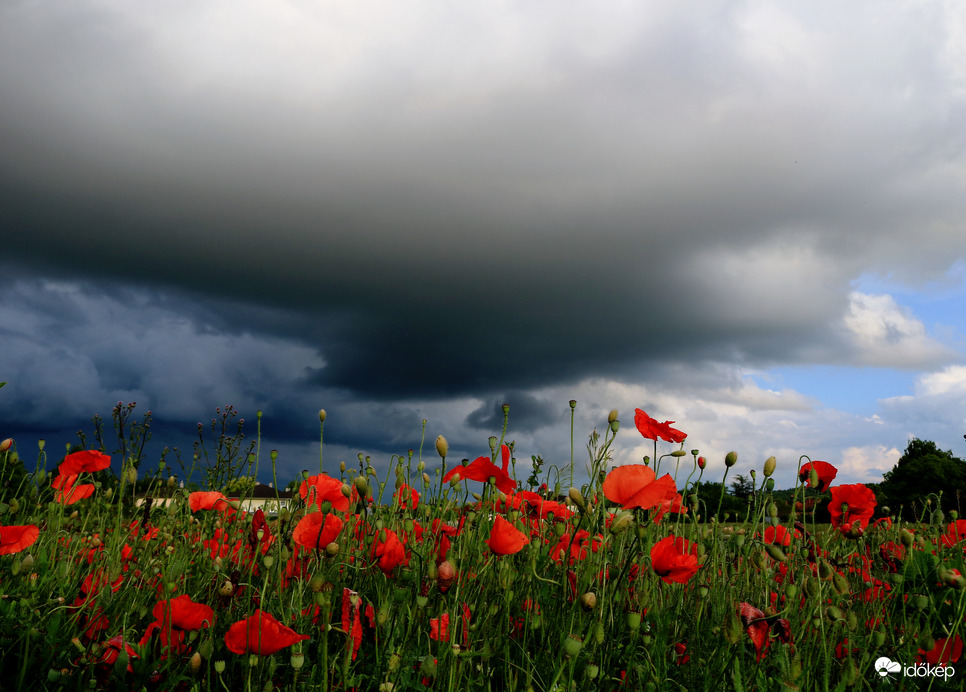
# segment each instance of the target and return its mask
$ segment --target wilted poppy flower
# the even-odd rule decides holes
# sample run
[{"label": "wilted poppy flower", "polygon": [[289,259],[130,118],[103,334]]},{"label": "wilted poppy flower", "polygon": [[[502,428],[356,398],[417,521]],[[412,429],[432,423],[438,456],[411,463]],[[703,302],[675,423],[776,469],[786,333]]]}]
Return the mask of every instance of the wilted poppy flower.
[{"label": "wilted poppy flower", "polygon": [[54,498],[55,501],[62,504],[71,505],[92,495],[95,489],[94,484],[75,484],[78,478],[78,474],[72,474],[70,475],[59,475],[52,480],[51,487],[57,489]]},{"label": "wilted poppy flower", "polygon": [[310,636],[299,634],[282,624],[269,614],[257,609],[253,615],[232,625],[225,636],[225,642],[228,649],[237,654],[253,653],[259,655],[271,655],[300,641],[308,640]]},{"label": "wilted poppy flower", "polygon": [[802,466],[799,473],[799,478],[804,482],[810,485],[810,471],[814,468],[818,476],[818,491],[825,491],[833,481],[837,474],[837,469],[832,465],[824,461],[815,460]]},{"label": "wilted poppy flower", "polygon": [[495,515],[493,527],[489,538],[486,543],[492,552],[497,555],[517,554],[526,545],[530,543],[529,538],[500,515]]},{"label": "wilted poppy flower", "polygon": [[[449,629],[450,618],[448,613],[444,613],[438,618],[431,618],[430,623],[430,638],[436,641],[449,641],[450,636]],[[462,633],[463,645],[468,647],[469,641],[469,624],[471,616],[471,611],[467,605],[463,602],[462,607],[462,614],[463,624]]]},{"label": "wilted poppy flower", "polygon": [[197,491],[189,494],[189,507],[192,512],[203,510],[212,510],[223,511],[231,508],[228,498],[223,493],[216,491]]},{"label": "wilted poppy flower", "polygon": [[635,409],[635,425],[644,438],[656,441],[659,438],[668,442],[677,443],[683,442],[687,436],[684,432],[669,426],[676,421],[667,421],[660,423],[649,416],[646,412],[641,409]]},{"label": "wilted poppy flower", "polygon": [[652,568],[666,583],[686,583],[699,569],[696,543],[692,544],[684,538],[668,536],[653,546],[650,552]]},{"label": "wilted poppy flower", "polygon": [[350,499],[345,496],[342,491],[343,484],[341,480],[333,478],[324,473],[307,478],[299,487],[299,494],[307,504],[321,507],[322,503],[329,502],[333,509],[342,512],[349,511]]},{"label": "wilted poppy flower", "polygon": [[779,618],[767,618],[763,612],[747,603],[741,602],[738,607],[740,619],[756,650],[759,661],[767,649],[769,631],[773,632],[781,641],[787,643],[791,642],[791,625],[787,619]]},{"label": "wilted poppy flower", "polygon": [[10,554],[19,552],[34,544],[38,538],[39,534],[39,527],[35,525],[14,525],[6,526],[0,525],[0,555]]},{"label": "wilted poppy flower", "polygon": [[87,472],[91,473],[105,469],[109,467],[111,462],[111,457],[95,450],[83,450],[68,454],[58,467],[59,473],[66,476],[75,475],[83,472]]},{"label": "wilted poppy flower", "polygon": [[647,509],[655,507],[667,500],[673,499],[677,492],[676,485],[670,474],[666,474],[659,479],[651,468],[642,464],[631,464],[613,468],[607,475],[602,486],[605,497],[626,509],[637,508]]},{"label": "wilted poppy flower", "polygon": [[850,529],[857,524],[860,529],[866,529],[877,504],[874,492],[863,484],[850,484],[837,486],[831,489],[831,499],[828,505],[832,525],[842,531]]},{"label": "wilted poppy flower", "polygon": [[502,445],[501,449],[502,459],[502,469],[491,462],[490,458],[485,456],[479,457],[466,466],[458,466],[447,472],[443,478],[444,483],[449,482],[452,478],[457,477],[462,480],[470,480],[487,483],[491,477],[495,479],[496,487],[505,494],[513,492],[516,487],[516,482],[508,475],[508,468],[511,454],[508,445]]},{"label": "wilted poppy flower", "polygon": [[331,513],[313,512],[302,518],[296,526],[293,532],[293,541],[297,544],[307,548],[321,550],[336,539],[343,526],[343,520],[336,515]]}]

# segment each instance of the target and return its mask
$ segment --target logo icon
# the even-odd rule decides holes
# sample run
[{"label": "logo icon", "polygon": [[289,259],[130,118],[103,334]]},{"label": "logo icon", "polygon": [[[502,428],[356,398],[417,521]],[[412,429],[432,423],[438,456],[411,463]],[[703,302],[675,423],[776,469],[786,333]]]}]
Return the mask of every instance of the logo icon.
[{"label": "logo icon", "polygon": [[877,659],[874,665],[876,672],[882,677],[886,677],[892,674],[901,672],[901,664],[892,660],[887,657],[882,657]]}]

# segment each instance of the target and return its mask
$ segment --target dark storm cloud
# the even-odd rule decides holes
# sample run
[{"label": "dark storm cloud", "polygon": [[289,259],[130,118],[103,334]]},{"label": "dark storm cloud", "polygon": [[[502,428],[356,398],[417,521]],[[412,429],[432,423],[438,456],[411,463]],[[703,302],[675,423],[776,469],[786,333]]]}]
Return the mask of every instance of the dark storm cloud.
[{"label": "dark storm cloud", "polygon": [[[723,1],[696,9],[658,3],[606,12],[595,5],[466,5],[461,11],[421,4],[419,11],[363,2],[348,8],[261,5],[201,12],[186,3],[141,10],[119,3],[8,3],[0,11],[0,229],[5,267],[22,279],[3,300],[23,328],[3,333],[6,360],[52,395],[30,403],[24,389],[13,392],[23,426],[65,410],[78,415],[95,403],[137,396],[182,421],[204,416],[224,401],[266,410],[286,441],[311,433],[318,404],[354,407],[355,423],[332,427],[333,443],[408,447],[422,417],[398,402],[466,400],[460,417],[471,430],[494,427],[498,395],[514,398],[514,424],[539,429],[551,421],[550,404],[532,391],[601,377],[625,381],[722,362],[756,367],[797,362],[861,363],[865,353],[841,323],[852,307],[850,282],[863,273],[941,275],[963,252],[964,75],[955,53],[960,25],[936,5],[915,10],[817,2],[779,8]],[[935,350],[916,365],[949,357]],[[29,281],[56,276],[54,288]]]},{"label": "dark storm cloud", "polygon": [[498,431],[504,426],[504,405],[511,402],[513,428],[532,431],[558,423],[561,419],[559,402],[551,402],[543,400],[521,391],[507,393],[502,396],[485,402],[477,409],[468,415],[465,423],[475,430]]}]

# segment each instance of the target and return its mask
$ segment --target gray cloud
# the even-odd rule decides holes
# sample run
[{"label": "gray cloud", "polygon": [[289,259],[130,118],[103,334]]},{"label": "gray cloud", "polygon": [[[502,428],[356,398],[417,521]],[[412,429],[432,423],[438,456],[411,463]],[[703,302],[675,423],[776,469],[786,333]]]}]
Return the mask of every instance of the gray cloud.
[{"label": "gray cloud", "polygon": [[[358,422],[333,433],[343,445],[356,433],[380,449],[406,444],[424,414],[402,408],[459,400],[450,420],[469,447],[473,431],[495,426],[494,401],[513,395],[515,424],[539,437],[553,429],[554,402],[538,392],[602,379],[635,384],[662,373],[718,373],[705,391],[745,391],[730,367],[765,368],[777,363],[883,364],[889,355],[880,342],[864,343],[844,322],[856,305],[850,283],[860,275],[877,273],[912,283],[943,276],[965,251],[963,180],[965,74],[959,52],[966,25],[958,7],[806,3],[777,7],[725,2],[694,8],[659,4],[604,11],[592,4],[436,7],[362,3],[344,9],[307,5],[196,8],[176,3],[147,12],[120,3],[10,2],[0,15],[0,231],[8,287],[3,306],[15,329],[1,332],[7,362],[18,365],[17,420],[31,426],[58,412],[78,416],[100,401],[138,397],[185,421],[229,400],[306,419],[281,435],[294,440],[310,429],[319,400],[350,407]],[[908,346],[918,367],[938,368],[959,358],[921,339]],[[57,380],[67,384],[30,403],[25,388]]]}]

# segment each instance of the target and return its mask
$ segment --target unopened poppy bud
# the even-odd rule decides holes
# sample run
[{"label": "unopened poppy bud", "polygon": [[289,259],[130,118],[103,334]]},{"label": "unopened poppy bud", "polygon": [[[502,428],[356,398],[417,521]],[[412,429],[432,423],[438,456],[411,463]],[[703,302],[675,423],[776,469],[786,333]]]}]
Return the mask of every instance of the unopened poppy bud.
[{"label": "unopened poppy bud", "polygon": [[564,655],[569,658],[573,658],[578,655],[582,647],[582,640],[578,635],[571,633],[564,639],[563,650]]},{"label": "unopened poppy bud", "polygon": [[0,444],[0,453],[4,453],[11,449],[13,442],[13,438],[5,438]]},{"label": "unopened poppy bud", "polygon": [[613,535],[618,535],[630,526],[634,519],[632,512],[623,512],[614,518],[608,531]]},{"label": "unopened poppy bud", "polygon": [[611,432],[616,434],[618,432],[620,423],[619,420],[614,420],[609,423],[609,425]]},{"label": "unopened poppy bud", "polygon": [[340,473],[345,473],[346,469],[346,465],[344,461],[340,461],[340,466],[339,464],[340,469]]},{"label": "unopened poppy bud", "polygon": [[368,481],[366,477],[362,475],[357,475],[353,480],[353,484],[358,493],[361,497],[367,497],[369,490],[369,486]]},{"label": "unopened poppy bud", "polygon": [[678,458],[686,456],[686,452],[682,449],[677,449],[679,450],[674,450],[670,453],[672,457]]},{"label": "unopened poppy bud", "polygon": [[582,510],[586,510],[586,504],[584,499],[581,493],[577,488],[571,487],[568,492],[568,496],[574,504]]},{"label": "unopened poppy bud", "polygon": [[845,614],[838,606],[832,605],[827,608],[826,613],[830,620],[837,621],[845,621]]},{"label": "unopened poppy bud", "polygon": [[136,483],[138,478],[138,474],[137,469],[132,466],[128,466],[125,472],[125,479],[127,483],[132,484]]},{"label": "unopened poppy bud", "polygon": [[324,423],[327,414],[326,413],[325,409],[324,408],[319,410],[318,415],[319,419],[321,423]]},{"label": "unopened poppy bud", "polygon": [[915,538],[913,533],[906,529],[902,529],[900,533],[900,541],[902,545],[908,548],[912,546]]},{"label": "unopened poppy bud", "polygon": [[593,610],[596,606],[597,602],[596,594],[592,592],[586,592],[580,596],[580,604],[583,609],[588,612]]},{"label": "unopened poppy bud", "polygon": [[766,460],[764,464],[763,473],[766,478],[771,476],[774,472],[776,468],[777,464],[776,458],[773,455]]},{"label": "unopened poppy bud", "polygon": [[765,548],[771,558],[779,562],[784,563],[787,561],[787,557],[780,547],[772,543],[765,544]]},{"label": "unopened poppy bud", "polygon": [[837,572],[833,575],[832,580],[833,586],[836,592],[840,595],[844,595],[850,592],[848,581],[841,573]]},{"label": "unopened poppy bud", "polygon": [[927,652],[931,651],[936,646],[936,642],[931,632],[925,631],[919,638],[918,643],[920,648]]},{"label": "unopened poppy bud", "polygon": [[727,468],[733,467],[737,463],[738,457],[737,452],[731,451],[726,454],[725,459],[725,464]]},{"label": "unopened poppy bud", "polygon": [[[950,518],[954,521],[958,520],[958,510],[950,510],[949,514]],[[883,507],[883,513],[887,515],[890,514],[888,507]]]},{"label": "unopened poppy bud", "polygon": [[608,423],[611,423],[618,419],[618,411],[617,409],[613,409],[609,412],[608,417]]},{"label": "unopened poppy bud", "polygon": [[437,670],[437,661],[431,656],[427,656],[422,659],[420,668],[420,672],[424,677],[431,678],[435,677]]},{"label": "unopened poppy bud", "polygon": [[197,673],[200,669],[202,664],[202,658],[200,652],[194,652],[189,661],[190,668],[193,673]]},{"label": "unopened poppy bud", "polygon": [[443,435],[439,435],[436,440],[435,446],[438,454],[441,458],[445,458],[448,453],[448,443]]},{"label": "unopened poppy bud", "polygon": [[703,456],[699,456],[697,460],[698,469],[703,470],[706,468],[706,458]]},{"label": "unopened poppy bud", "polygon": [[818,471],[814,467],[809,470],[809,488],[815,488],[819,486],[819,480]]}]

